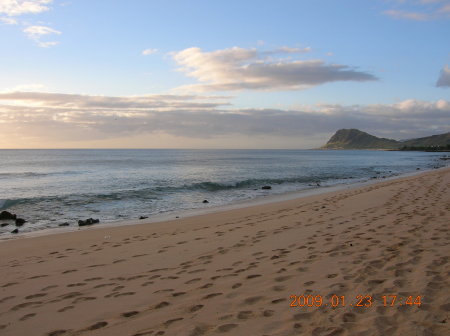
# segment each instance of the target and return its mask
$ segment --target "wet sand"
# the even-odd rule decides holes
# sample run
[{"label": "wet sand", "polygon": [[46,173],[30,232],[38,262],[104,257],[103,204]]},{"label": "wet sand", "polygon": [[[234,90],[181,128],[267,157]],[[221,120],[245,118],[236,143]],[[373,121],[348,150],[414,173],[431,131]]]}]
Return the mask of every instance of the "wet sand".
[{"label": "wet sand", "polygon": [[409,177],[308,197],[144,225],[86,229],[80,231],[0,242],[0,335],[290,335],[450,335],[450,167]]}]

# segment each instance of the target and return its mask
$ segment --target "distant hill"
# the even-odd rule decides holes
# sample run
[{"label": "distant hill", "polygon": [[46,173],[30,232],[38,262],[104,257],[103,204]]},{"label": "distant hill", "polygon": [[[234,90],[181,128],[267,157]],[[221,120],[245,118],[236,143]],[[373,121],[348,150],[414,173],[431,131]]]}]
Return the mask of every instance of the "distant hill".
[{"label": "distant hill", "polygon": [[357,129],[339,129],[322,148],[327,149],[395,149],[400,147],[399,142],[395,140],[383,138],[379,138]]},{"label": "distant hill", "polygon": [[446,146],[450,144],[450,132],[448,133],[403,141],[398,141],[391,139],[377,137],[356,129],[340,129],[331,137],[327,144],[322,147],[324,149],[399,149],[403,147],[421,147],[442,146]]},{"label": "distant hill", "polygon": [[409,146],[420,147],[441,146],[446,146],[450,144],[450,131],[449,133],[445,133],[443,134],[420,138],[414,139],[409,140],[401,142],[400,143],[401,146],[406,146],[411,147]]}]

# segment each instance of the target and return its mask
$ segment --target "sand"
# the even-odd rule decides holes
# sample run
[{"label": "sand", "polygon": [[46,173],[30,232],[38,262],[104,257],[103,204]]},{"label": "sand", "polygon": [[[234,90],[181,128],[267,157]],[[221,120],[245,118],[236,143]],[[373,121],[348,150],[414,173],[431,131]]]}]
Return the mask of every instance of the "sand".
[{"label": "sand", "polygon": [[[0,242],[0,335],[319,335],[450,335],[450,262],[450,168],[445,168],[409,177],[309,197],[157,223],[109,228],[85,229],[74,232]],[[319,303],[322,296],[322,305],[309,307],[305,304]],[[392,307],[392,295],[397,295]]]}]

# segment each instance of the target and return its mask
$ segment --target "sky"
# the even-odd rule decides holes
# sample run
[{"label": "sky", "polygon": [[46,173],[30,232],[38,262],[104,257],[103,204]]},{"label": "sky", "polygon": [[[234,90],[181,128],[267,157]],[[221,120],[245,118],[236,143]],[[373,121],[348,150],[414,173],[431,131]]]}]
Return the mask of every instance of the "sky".
[{"label": "sky", "polygon": [[0,0],[0,148],[318,148],[340,128],[356,128],[378,136],[399,140],[450,132],[450,0],[239,0],[216,1],[200,0]]}]

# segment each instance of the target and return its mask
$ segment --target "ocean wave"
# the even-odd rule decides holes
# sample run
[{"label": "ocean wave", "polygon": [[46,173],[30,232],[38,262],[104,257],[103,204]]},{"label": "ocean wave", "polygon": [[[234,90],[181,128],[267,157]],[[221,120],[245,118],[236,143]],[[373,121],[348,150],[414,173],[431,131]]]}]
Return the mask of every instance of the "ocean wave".
[{"label": "ocean wave", "polygon": [[207,181],[178,186],[170,185],[149,186],[138,189],[129,189],[110,192],[86,193],[73,193],[62,195],[52,195],[13,199],[8,199],[0,200],[0,209],[4,209],[9,208],[18,204],[32,204],[43,203],[52,204],[59,203],[66,206],[83,206],[96,203],[120,201],[137,201],[135,200],[149,201],[163,198],[168,195],[173,193],[198,191],[199,192],[216,192],[239,189],[260,189],[263,185],[300,184],[306,184],[320,182],[327,180],[331,178],[338,179],[338,176],[308,176],[306,177],[298,177],[270,179],[247,179],[231,183],[227,183]]},{"label": "ocean wave", "polygon": [[207,181],[203,182],[196,183],[189,185],[185,185],[184,188],[190,190],[203,190],[212,192],[217,191],[235,189],[255,188],[259,188],[265,185],[297,184],[305,184],[321,182],[332,179],[333,180],[343,179],[349,177],[343,176],[327,176],[323,175],[321,176],[313,176],[291,177],[285,178],[253,179],[248,179],[232,183],[224,183]]},{"label": "ocean wave", "polygon": [[22,200],[19,199],[0,199],[0,210],[4,210],[13,206],[17,204]]},{"label": "ocean wave", "polygon": [[14,172],[0,173],[0,179],[17,178],[27,178],[42,177],[58,175],[68,175],[81,174],[85,172],[79,171],[63,171],[61,172],[50,172],[46,173],[30,172],[18,172],[20,173]]}]

